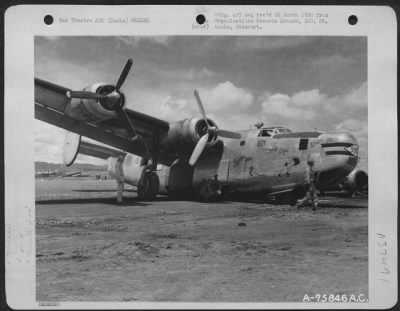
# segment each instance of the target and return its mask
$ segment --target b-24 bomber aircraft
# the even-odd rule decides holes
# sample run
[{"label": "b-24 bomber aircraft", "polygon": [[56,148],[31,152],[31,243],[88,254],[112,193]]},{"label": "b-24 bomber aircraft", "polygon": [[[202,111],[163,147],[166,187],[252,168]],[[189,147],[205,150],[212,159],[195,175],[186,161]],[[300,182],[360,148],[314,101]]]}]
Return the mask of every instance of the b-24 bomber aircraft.
[{"label": "b-24 bomber aircraft", "polygon": [[[207,116],[198,92],[194,91],[201,117],[194,117],[170,123],[125,107],[125,97],[121,88],[132,66],[132,59],[129,59],[122,71],[116,84],[95,83],[77,92],[35,77],[35,118],[67,130],[63,156],[65,165],[72,165],[78,153],[108,159],[108,173],[120,182],[137,186],[138,196],[143,199],[150,200],[155,198],[157,194],[166,194],[171,197],[188,197],[206,200],[214,195],[215,182],[225,198],[250,200],[254,199],[286,201],[293,203],[305,194],[304,173],[307,161],[311,159],[315,162],[316,184],[319,189],[329,188],[343,180],[358,164],[358,145],[356,139],[348,132],[293,132],[283,127],[264,127],[261,123],[252,129],[234,132],[221,129]],[[82,138],[84,136],[103,144],[95,144]]]}]

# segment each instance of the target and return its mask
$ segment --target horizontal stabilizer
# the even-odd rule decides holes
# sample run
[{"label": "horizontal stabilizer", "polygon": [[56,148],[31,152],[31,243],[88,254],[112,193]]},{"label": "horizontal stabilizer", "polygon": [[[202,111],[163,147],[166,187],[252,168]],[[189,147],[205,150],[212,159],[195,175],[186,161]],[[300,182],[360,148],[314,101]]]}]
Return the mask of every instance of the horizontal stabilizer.
[{"label": "horizontal stabilizer", "polygon": [[106,159],[110,157],[117,157],[121,155],[125,155],[126,153],[117,149],[112,148],[95,144],[82,139],[80,144],[79,153],[82,154],[99,158],[104,159]]},{"label": "horizontal stabilizer", "polygon": [[126,153],[120,150],[110,147],[104,146],[90,142],[86,139],[77,134],[71,132],[67,132],[65,137],[63,155],[63,161],[66,166],[71,166],[74,162],[78,154],[81,154],[98,158],[105,159],[112,157],[124,156]]}]

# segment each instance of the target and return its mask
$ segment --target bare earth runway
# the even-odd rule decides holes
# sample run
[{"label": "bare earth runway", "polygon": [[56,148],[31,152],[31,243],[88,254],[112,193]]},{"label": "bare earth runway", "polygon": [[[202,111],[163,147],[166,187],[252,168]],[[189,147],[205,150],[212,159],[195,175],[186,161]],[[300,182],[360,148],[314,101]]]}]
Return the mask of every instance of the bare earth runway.
[{"label": "bare earth runway", "polygon": [[127,199],[124,205],[115,205],[115,182],[75,179],[36,180],[37,297],[38,301],[146,301],[229,302],[301,302],[304,295],[329,294],[368,295],[367,197],[352,199],[338,197],[327,197],[321,203],[321,209],[313,213],[309,208],[298,211],[287,205],[273,205],[261,203],[228,202],[218,203],[203,203],[184,201],[169,201],[161,196],[156,202],[137,201],[135,192],[126,192]]}]

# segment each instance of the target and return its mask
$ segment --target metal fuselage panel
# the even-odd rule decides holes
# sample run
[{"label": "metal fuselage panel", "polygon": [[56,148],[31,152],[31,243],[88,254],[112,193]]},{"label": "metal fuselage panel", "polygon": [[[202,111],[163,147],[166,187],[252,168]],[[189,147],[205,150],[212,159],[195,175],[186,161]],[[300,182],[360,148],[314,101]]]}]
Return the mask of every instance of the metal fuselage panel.
[{"label": "metal fuselage panel", "polygon": [[323,188],[325,184],[336,182],[343,179],[353,170],[357,163],[357,143],[353,136],[347,133],[294,133],[263,137],[258,136],[259,130],[241,131],[241,140],[223,139],[224,147],[214,152],[208,153],[200,157],[194,168],[190,166],[184,161],[178,161],[170,167],[164,166],[157,170],[160,181],[160,193],[169,194],[190,194],[194,189],[198,188],[203,180],[212,179],[216,174],[221,185],[233,192],[243,195],[261,194],[265,195],[290,191],[296,187],[304,185],[304,175],[308,160],[312,159],[314,163],[314,170],[320,178],[317,178],[317,185]]},{"label": "metal fuselage panel", "polygon": [[[203,159],[196,165],[193,183],[195,186],[204,178],[213,176],[219,172],[219,167],[221,163],[229,162],[228,176],[223,183],[236,192],[243,193],[263,192],[267,193],[285,190],[285,189],[292,188],[302,180],[304,173],[304,162],[307,157],[306,152],[311,150],[302,151],[298,150],[299,139],[295,138],[279,139],[275,139],[271,137],[261,137],[255,136],[259,131],[251,131],[247,132],[242,132],[242,140],[224,140],[225,146],[220,162],[218,159]],[[312,146],[312,151],[319,154],[320,150],[316,146]],[[294,158],[300,159],[295,162]]]},{"label": "metal fuselage panel", "polygon": [[[357,165],[357,155],[352,155],[341,153],[347,146],[352,146],[357,144],[354,138],[346,133],[333,133],[329,134],[315,133],[297,133],[264,137],[258,137],[259,130],[242,131],[242,140],[224,140],[224,148],[220,155],[200,159],[194,168],[193,187],[198,186],[202,180],[218,175],[218,180],[234,192],[243,194],[264,193],[276,193],[293,190],[296,186],[304,184],[304,174],[308,159],[314,160],[314,170],[318,173],[323,173],[320,183],[324,183],[327,175],[332,180],[338,180],[345,177]],[[333,148],[339,149],[331,155],[324,151]]]}]

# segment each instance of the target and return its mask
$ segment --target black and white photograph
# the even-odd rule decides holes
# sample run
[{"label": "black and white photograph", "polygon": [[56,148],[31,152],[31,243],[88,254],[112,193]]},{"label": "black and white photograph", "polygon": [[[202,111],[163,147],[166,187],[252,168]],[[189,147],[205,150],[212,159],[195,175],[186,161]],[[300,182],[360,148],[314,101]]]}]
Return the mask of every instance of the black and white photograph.
[{"label": "black and white photograph", "polygon": [[207,309],[211,308],[240,309],[391,308],[397,301],[397,222],[396,17],[394,11],[387,7],[263,6],[18,6],[8,9],[5,18],[5,251],[7,304],[14,309],[157,309],[164,308]]},{"label": "black and white photograph", "polygon": [[114,301],[297,302],[323,295],[346,296],[357,301],[368,301],[368,224],[367,37],[254,36],[156,36],[152,37],[35,37],[35,150],[37,297],[40,301],[63,300]]}]

